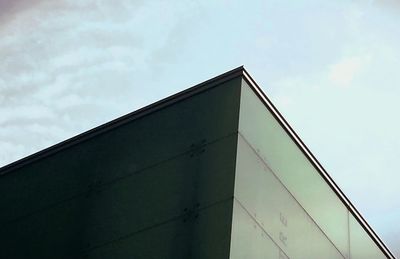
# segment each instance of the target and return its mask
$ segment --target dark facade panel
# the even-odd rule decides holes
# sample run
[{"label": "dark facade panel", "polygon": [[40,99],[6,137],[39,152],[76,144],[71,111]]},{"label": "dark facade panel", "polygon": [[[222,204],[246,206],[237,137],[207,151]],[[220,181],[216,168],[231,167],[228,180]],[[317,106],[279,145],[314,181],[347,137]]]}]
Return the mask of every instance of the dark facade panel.
[{"label": "dark facade panel", "polygon": [[[130,122],[17,169],[2,176],[0,182],[1,197],[0,206],[7,209],[0,214],[0,222],[4,227],[0,233],[0,240],[6,248],[0,251],[0,255],[7,257],[31,255],[56,258],[66,254],[76,254],[138,231],[167,222],[195,210],[199,210],[233,197],[233,191],[241,78],[236,78]],[[136,251],[137,255],[141,255],[141,251]],[[174,240],[163,240],[167,243]]]},{"label": "dark facade panel", "polygon": [[233,200],[231,199],[183,216],[176,219],[154,227],[145,231],[130,235],[100,247],[84,252],[85,258],[111,258],[159,259],[163,258],[180,259],[228,259],[229,255],[231,236],[232,212]]},{"label": "dark facade panel", "polygon": [[[175,104],[79,144],[71,147],[46,158],[27,165],[1,177],[0,186],[1,194],[0,207],[11,208],[5,212],[0,214],[0,222],[6,222],[52,205],[88,191],[94,186],[106,183],[144,169],[172,158],[178,155],[195,149],[236,132],[238,120],[239,81],[236,79],[191,98]],[[16,200],[24,201],[26,206],[14,206]]]},{"label": "dark facade panel", "polygon": [[[31,240],[39,240],[42,245],[32,249],[33,254],[46,250],[53,250],[54,256],[58,253],[66,253],[71,249],[69,244],[76,243],[76,250],[80,251],[94,246],[98,246],[118,238],[176,218],[193,210],[199,210],[233,197],[232,193],[234,181],[236,134],[204,146],[198,153],[188,152],[178,157],[109,183],[98,186],[91,191],[24,217],[8,222],[2,229],[4,235],[10,237],[3,243],[6,247],[2,252],[12,253],[21,250],[16,250],[20,243],[21,238],[27,241]],[[24,248],[28,249],[31,243],[27,242]],[[49,241],[42,238],[48,237]]]}]

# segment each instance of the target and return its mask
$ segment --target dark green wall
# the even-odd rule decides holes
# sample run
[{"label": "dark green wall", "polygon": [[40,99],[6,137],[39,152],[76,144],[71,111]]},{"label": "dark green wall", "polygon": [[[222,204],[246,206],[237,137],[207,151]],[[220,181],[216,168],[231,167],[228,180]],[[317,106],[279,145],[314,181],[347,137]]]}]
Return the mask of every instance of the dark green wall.
[{"label": "dark green wall", "polygon": [[175,258],[229,258],[230,235],[233,204],[233,194],[241,79],[236,78],[125,124],[7,173],[0,178],[0,226],[1,258]]}]

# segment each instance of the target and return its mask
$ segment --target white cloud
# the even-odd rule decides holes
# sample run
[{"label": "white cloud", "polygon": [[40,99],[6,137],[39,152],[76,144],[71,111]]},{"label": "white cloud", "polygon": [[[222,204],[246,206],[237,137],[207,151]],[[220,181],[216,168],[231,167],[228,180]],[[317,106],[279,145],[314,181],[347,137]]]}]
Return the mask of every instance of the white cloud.
[{"label": "white cloud", "polygon": [[[0,152],[0,163],[5,164],[39,150],[51,143],[55,143],[134,109],[143,104],[143,87],[152,85],[152,80],[146,81],[148,76],[158,73],[151,68],[157,66],[168,60],[158,58],[159,52],[174,35],[169,34],[177,25],[189,17],[184,8],[193,8],[193,3],[173,7],[168,3],[162,2],[120,1],[116,2],[89,0],[87,1],[38,1],[33,5],[20,5],[15,19],[10,19],[0,27],[0,56],[2,60],[0,64],[0,123],[2,127],[0,137],[0,150],[8,150],[7,154]],[[29,135],[31,139],[18,137],[20,134]],[[169,60],[177,55],[169,55]],[[11,144],[18,148],[10,149]],[[38,129],[43,129],[42,135]]]},{"label": "white cloud", "polygon": [[367,56],[362,57],[356,56],[354,57],[346,57],[331,66],[329,73],[329,77],[332,82],[336,85],[340,87],[346,87],[350,86],[354,78],[358,76],[362,71],[369,63],[371,58]]}]

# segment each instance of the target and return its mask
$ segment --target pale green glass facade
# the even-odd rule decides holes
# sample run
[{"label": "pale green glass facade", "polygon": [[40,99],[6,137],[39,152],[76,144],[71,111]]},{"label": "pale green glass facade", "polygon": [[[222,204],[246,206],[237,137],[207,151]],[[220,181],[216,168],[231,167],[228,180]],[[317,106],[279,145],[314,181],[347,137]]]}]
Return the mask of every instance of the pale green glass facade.
[{"label": "pale green glass facade", "polygon": [[108,124],[37,155],[0,170],[0,224],[1,258],[164,258],[168,259],[207,258],[282,258],[347,258],[362,259],[387,257],[363,228],[275,117],[245,78],[243,69],[237,69],[190,90]]},{"label": "pale green glass facade", "polygon": [[291,258],[382,258],[386,257],[351,214],[335,192],[330,187],[312,164],[249,85],[243,80],[242,85],[240,110],[238,152],[236,174],[235,196],[257,223],[266,231],[276,244],[282,250]]}]

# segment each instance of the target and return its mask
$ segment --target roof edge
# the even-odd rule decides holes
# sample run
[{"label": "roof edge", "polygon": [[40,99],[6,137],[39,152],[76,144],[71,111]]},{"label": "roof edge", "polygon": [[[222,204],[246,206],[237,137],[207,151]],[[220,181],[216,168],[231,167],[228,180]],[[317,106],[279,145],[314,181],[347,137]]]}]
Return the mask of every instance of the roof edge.
[{"label": "roof edge", "polygon": [[138,109],[134,111],[110,121],[72,137],[46,148],[6,165],[0,168],[0,177],[6,175],[14,170],[43,158],[50,156],[58,152],[82,142],[83,142],[93,137],[104,133],[110,130],[130,122],[170,105],[212,88],[224,82],[237,77],[243,76],[244,68],[242,65],[198,84],[160,100]]}]

